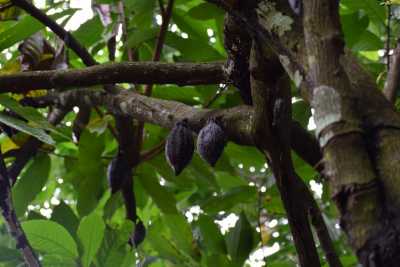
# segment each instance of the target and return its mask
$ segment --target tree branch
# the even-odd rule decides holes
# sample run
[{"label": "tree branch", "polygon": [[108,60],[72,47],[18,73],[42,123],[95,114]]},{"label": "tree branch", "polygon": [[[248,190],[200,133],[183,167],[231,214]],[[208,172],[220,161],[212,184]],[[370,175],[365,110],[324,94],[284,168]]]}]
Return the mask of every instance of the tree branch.
[{"label": "tree branch", "polygon": [[[250,106],[238,106],[233,108],[216,110],[208,109],[198,109],[176,101],[162,100],[144,96],[131,91],[122,91],[116,95],[112,95],[102,92],[94,90],[82,90],[68,91],[56,94],[51,94],[43,97],[31,98],[26,98],[24,103],[36,107],[44,107],[50,105],[57,105],[64,108],[71,108],[76,105],[105,105],[112,113],[131,117],[166,128],[172,128],[175,123],[185,118],[189,118],[190,124],[194,131],[199,131],[205,124],[210,116],[221,116],[224,128],[226,130],[230,140],[238,144],[251,146],[255,145],[253,137],[250,133],[249,125],[249,118],[254,117],[254,109]],[[320,155],[318,143],[306,130],[299,126],[297,122],[292,122],[291,127],[291,134],[296,141],[295,150],[305,161],[312,165],[319,161],[321,158],[310,156],[311,152]],[[301,143],[310,144],[309,149],[301,147]]]},{"label": "tree branch", "polygon": [[16,241],[17,247],[21,252],[27,265],[32,267],[36,267],[41,266],[40,262],[30,244],[19,222],[14,209],[12,200],[10,180],[5,163],[4,162],[2,154],[0,150],[0,206],[2,213],[7,225],[10,232]]},{"label": "tree branch", "polygon": [[[254,39],[250,57],[250,74],[251,90],[254,108],[254,117],[252,129],[257,147],[264,152],[268,163],[275,177],[280,196],[286,211],[296,250],[298,254],[299,262],[300,266],[320,266],[319,259],[308,218],[307,213],[306,204],[295,204],[297,199],[301,198],[302,194],[300,185],[302,182],[295,173],[290,153],[290,138],[291,106],[290,85],[281,64],[274,64],[274,59],[264,58],[257,44]],[[265,73],[269,73],[271,77],[266,78]]]},{"label": "tree branch", "polygon": [[20,93],[32,90],[73,87],[84,87],[102,84],[125,83],[146,84],[150,83],[161,84],[195,85],[200,84],[217,84],[227,82],[223,68],[223,63],[218,62],[210,63],[170,63],[148,62],[126,62],[122,63],[113,63],[89,67],[78,70],[61,70],[39,71],[25,72],[6,75],[0,75],[0,93],[9,92]]}]

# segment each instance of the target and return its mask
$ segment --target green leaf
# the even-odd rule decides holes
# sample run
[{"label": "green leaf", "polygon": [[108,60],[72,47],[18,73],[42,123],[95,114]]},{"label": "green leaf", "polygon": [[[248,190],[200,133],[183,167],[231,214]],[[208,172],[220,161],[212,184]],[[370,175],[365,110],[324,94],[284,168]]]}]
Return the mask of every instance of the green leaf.
[{"label": "green leaf", "polygon": [[5,107],[13,111],[25,119],[29,121],[29,125],[46,130],[53,132],[58,135],[66,139],[71,140],[71,138],[59,131],[44,118],[35,108],[27,106],[23,106],[16,101],[12,98],[6,95],[0,95],[0,104]]},{"label": "green leaf", "polygon": [[73,210],[63,201],[61,201],[61,203],[55,207],[54,207],[51,219],[52,220],[58,223],[64,227],[72,236],[76,235],[77,228],[78,230],[79,221]]},{"label": "green leaf", "polygon": [[78,191],[78,197],[77,210],[80,216],[88,215],[97,205],[102,192],[103,186],[102,181],[104,181],[105,173],[105,168],[102,163],[101,155],[104,150],[104,134],[98,136],[87,131],[84,131],[81,135],[79,143],[79,150],[77,171],[74,182]]},{"label": "green leaf", "polygon": [[224,15],[224,12],[213,4],[207,3],[201,3],[201,4],[192,8],[188,11],[189,16],[196,19],[201,20],[205,20],[214,19]]},{"label": "green leaf", "polygon": [[139,166],[137,172],[137,176],[138,180],[142,186],[152,198],[160,210],[166,214],[177,214],[178,212],[176,208],[176,201],[173,195],[164,188],[166,187],[161,186],[159,182],[156,174],[154,170],[147,164],[143,164]]},{"label": "green leaf", "polygon": [[43,266],[46,267],[76,267],[77,265],[77,261],[71,258],[66,258],[62,256],[58,255],[44,255],[41,261]]},{"label": "green leaf", "polygon": [[84,267],[88,267],[93,260],[100,246],[104,236],[105,225],[102,218],[97,213],[92,213],[81,220],[77,233],[78,236],[83,247],[82,263]]},{"label": "green leaf", "polygon": [[74,32],[73,33],[74,37],[85,47],[89,47],[102,40],[102,35],[104,28],[99,17],[100,16],[94,16],[93,18],[85,22]]},{"label": "green leaf", "polygon": [[16,249],[11,249],[7,247],[1,246],[0,247],[0,262],[22,262],[22,258],[20,252]]},{"label": "green leaf", "polygon": [[309,120],[312,114],[311,115],[311,110],[309,106],[306,102],[301,100],[302,101],[296,101],[296,102],[292,104],[292,111],[294,120],[298,121],[304,128],[307,128]]},{"label": "green leaf", "polygon": [[132,49],[136,49],[137,48],[143,43],[153,39],[157,37],[159,30],[159,28],[147,28],[141,29],[143,28],[139,28],[137,29],[132,31],[129,35],[129,37],[125,45],[128,47]]},{"label": "green leaf", "polygon": [[386,19],[386,13],[384,5],[380,5],[379,1],[373,0],[354,1],[352,0],[342,0],[341,5],[345,6],[345,7],[354,12],[354,11],[363,10],[370,18],[371,19],[382,24],[384,24]]},{"label": "green leaf", "polygon": [[203,214],[199,218],[197,222],[199,226],[201,234],[202,239],[205,245],[205,248],[210,255],[212,254],[216,254],[220,253],[222,254],[226,254],[226,248],[225,241],[218,227],[214,222],[212,217]]},{"label": "green leaf", "polygon": [[168,32],[166,36],[165,43],[169,46],[174,48],[180,52],[182,59],[186,60],[195,61],[209,61],[222,60],[223,56],[215,49],[209,44],[207,39],[205,40],[194,37],[188,38],[186,39],[174,33]]},{"label": "green leaf", "polygon": [[51,136],[49,135],[43,130],[29,125],[23,121],[4,114],[0,113],[0,122],[1,122],[9,126],[34,137],[43,142],[52,145],[56,144],[55,143]]},{"label": "green leaf", "polygon": [[236,187],[230,190],[226,193],[222,194],[218,196],[212,197],[205,201],[202,205],[202,209],[210,213],[216,213],[220,211],[227,211],[239,204],[250,203],[256,200],[256,190],[254,187],[246,186],[239,186],[241,187]]},{"label": "green leaf", "polygon": [[37,155],[22,174],[20,178],[14,186],[13,185],[12,192],[15,209],[18,216],[22,216],[26,210],[27,207],[35,198],[41,191],[48,179],[51,164],[49,155],[41,154]]},{"label": "green leaf", "polygon": [[244,213],[242,212],[234,228],[228,233],[226,241],[227,241],[227,246],[229,254],[234,262],[240,266],[248,257],[253,248],[253,233],[252,228],[246,217]]},{"label": "green leaf", "polygon": [[171,234],[172,238],[180,249],[184,251],[188,254],[192,254],[192,246],[193,240],[191,228],[185,217],[181,214],[174,215],[167,214],[163,216],[163,220],[168,227]]},{"label": "green leaf", "polygon": [[31,220],[22,223],[23,230],[24,230],[30,242],[34,249],[42,253],[46,254],[59,255],[64,256],[68,258],[74,259],[78,256],[78,252],[76,244],[74,240],[65,228],[58,224],[52,221],[48,220]]},{"label": "green leaf", "polygon": [[369,18],[365,14],[361,15],[359,11],[353,13],[344,15],[341,16],[341,22],[345,40],[347,46],[351,48],[360,38],[363,33],[367,28],[369,23]]},{"label": "green leaf", "polygon": [[378,50],[383,48],[383,41],[376,35],[370,31],[364,31],[362,35],[361,34],[360,39],[352,48],[353,51],[373,51]]},{"label": "green leaf", "polygon": [[231,262],[225,254],[213,254],[206,257],[202,257],[202,266],[205,267],[212,266],[225,267],[229,267],[238,266]]}]

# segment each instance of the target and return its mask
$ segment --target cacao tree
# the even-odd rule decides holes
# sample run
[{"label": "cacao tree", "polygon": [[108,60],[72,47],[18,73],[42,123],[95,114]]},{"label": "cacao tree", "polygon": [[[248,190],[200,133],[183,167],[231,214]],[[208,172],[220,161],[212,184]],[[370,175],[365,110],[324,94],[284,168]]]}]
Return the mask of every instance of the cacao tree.
[{"label": "cacao tree", "polygon": [[0,0],[0,205],[3,219],[0,223],[0,266],[313,266],[398,266],[400,259],[399,204],[400,146],[399,139],[400,119],[397,100],[400,77],[399,12],[396,1],[314,0],[128,0],[54,1]]}]

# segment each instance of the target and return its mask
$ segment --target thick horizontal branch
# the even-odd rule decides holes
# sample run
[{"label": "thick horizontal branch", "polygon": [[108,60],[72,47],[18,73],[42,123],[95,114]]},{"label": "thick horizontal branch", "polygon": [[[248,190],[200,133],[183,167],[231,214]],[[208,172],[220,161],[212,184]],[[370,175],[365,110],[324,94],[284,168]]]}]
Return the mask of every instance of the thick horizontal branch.
[{"label": "thick horizontal branch", "polygon": [[84,87],[103,84],[125,83],[142,84],[172,84],[183,85],[214,84],[223,83],[227,81],[222,62],[204,63],[171,63],[149,62],[125,62],[123,63],[114,63],[94,66],[81,69],[62,70],[40,71],[25,72],[6,75],[0,75],[0,93],[8,92],[21,93],[30,90],[73,87]]},{"label": "thick horizontal branch", "polygon": [[[215,110],[207,109],[198,109],[178,102],[159,99],[144,96],[134,92],[126,90],[114,95],[106,94],[108,93],[92,90],[74,90],[52,95],[31,99],[24,102],[29,105],[38,106],[52,105],[54,104],[68,108],[81,105],[91,106],[96,105],[103,105],[107,107],[110,112],[117,114],[131,116],[139,120],[157,125],[166,128],[172,128],[175,123],[183,119],[187,118],[192,129],[197,132],[204,126],[210,117],[219,118],[221,121],[229,140],[240,145],[245,145],[254,146],[255,144],[251,128],[251,121],[254,115],[254,111],[253,107],[245,105],[226,109],[219,109]],[[317,140],[312,136],[296,122],[294,120],[291,124],[292,147],[296,153],[308,163],[313,166],[321,159],[321,154]]]}]

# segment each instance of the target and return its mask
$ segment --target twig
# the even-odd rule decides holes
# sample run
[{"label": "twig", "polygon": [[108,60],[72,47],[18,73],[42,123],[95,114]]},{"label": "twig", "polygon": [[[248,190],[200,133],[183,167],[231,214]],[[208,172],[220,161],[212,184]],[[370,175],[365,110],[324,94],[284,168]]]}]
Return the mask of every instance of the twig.
[{"label": "twig", "polygon": [[[128,38],[128,32],[127,25],[128,23],[125,14],[125,10],[124,3],[123,1],[119,1],[117,5],[118,12],[118,16],[120,21],[120,25],[122,26],[122,40],[125,44]],[[134,55],[132,50],[130,47],[126,47],[127,54],[128,58],[129,61],[133,61]]]},{"label": "twig", "polygon": [[163,0],[158,0],[160,11],[161,15],[164,21],[165,14],[166,16],[166,11],[164,7],[164,3]]},{"label": "twig", "polygon": [[[169,24],[172,14],[172,10],[174,2],[174,0],[169,0],[168,3],[167,8],[165,12],[165,16],[163,16],[163,20],[160,29],[156,44],[156,45],[152,60],[154,62],[156,62],[160,60],[162,50],[165,40],[165,39]],[[147,84],[144,89],[144,93],[146,96],[150,96],[152,92],[152,84]]]},{"label": "twig", "polygon": [[305,188],[306,192],[305,195],[310,197],[309,202],[310,206],[309,211],[311,222],[317,234],[320,243],[330,267],[343,267],[336,252],[331,238],[327,227],[322,215],[321,211],[318,206],[315,200],[312,196],[308,188]]},{"label": "twig", "polygon": [[140,161],[142,162],[151,160],[152,159],[158,155],[163,151],[164,151],[165,143],[166,141],[164,140],[152,148],[148,150],[143,152],[140,157]]},{"label": "twig", "polygon": [[387,78],[383,92],[385,96],[390,102],[394,104],[396,100],[397,91],[398,91],[400,83],[400,42],[398,39],[397,43],[397,47],[394,50],[392,57],[392,62],[390,70],[388,72]]},{"label": "twig", "polygon": [[42,265],[39,260],[29,242],[26,236],[16,215],[12,200],[10,180],[3,158],[1,151],[0,152],[0,207],[2,210],[2,214],[5,220],[9,230],[11,234],[15,239],[17,248],[20,250],[27,265],[31,267],[38,267]]}]

